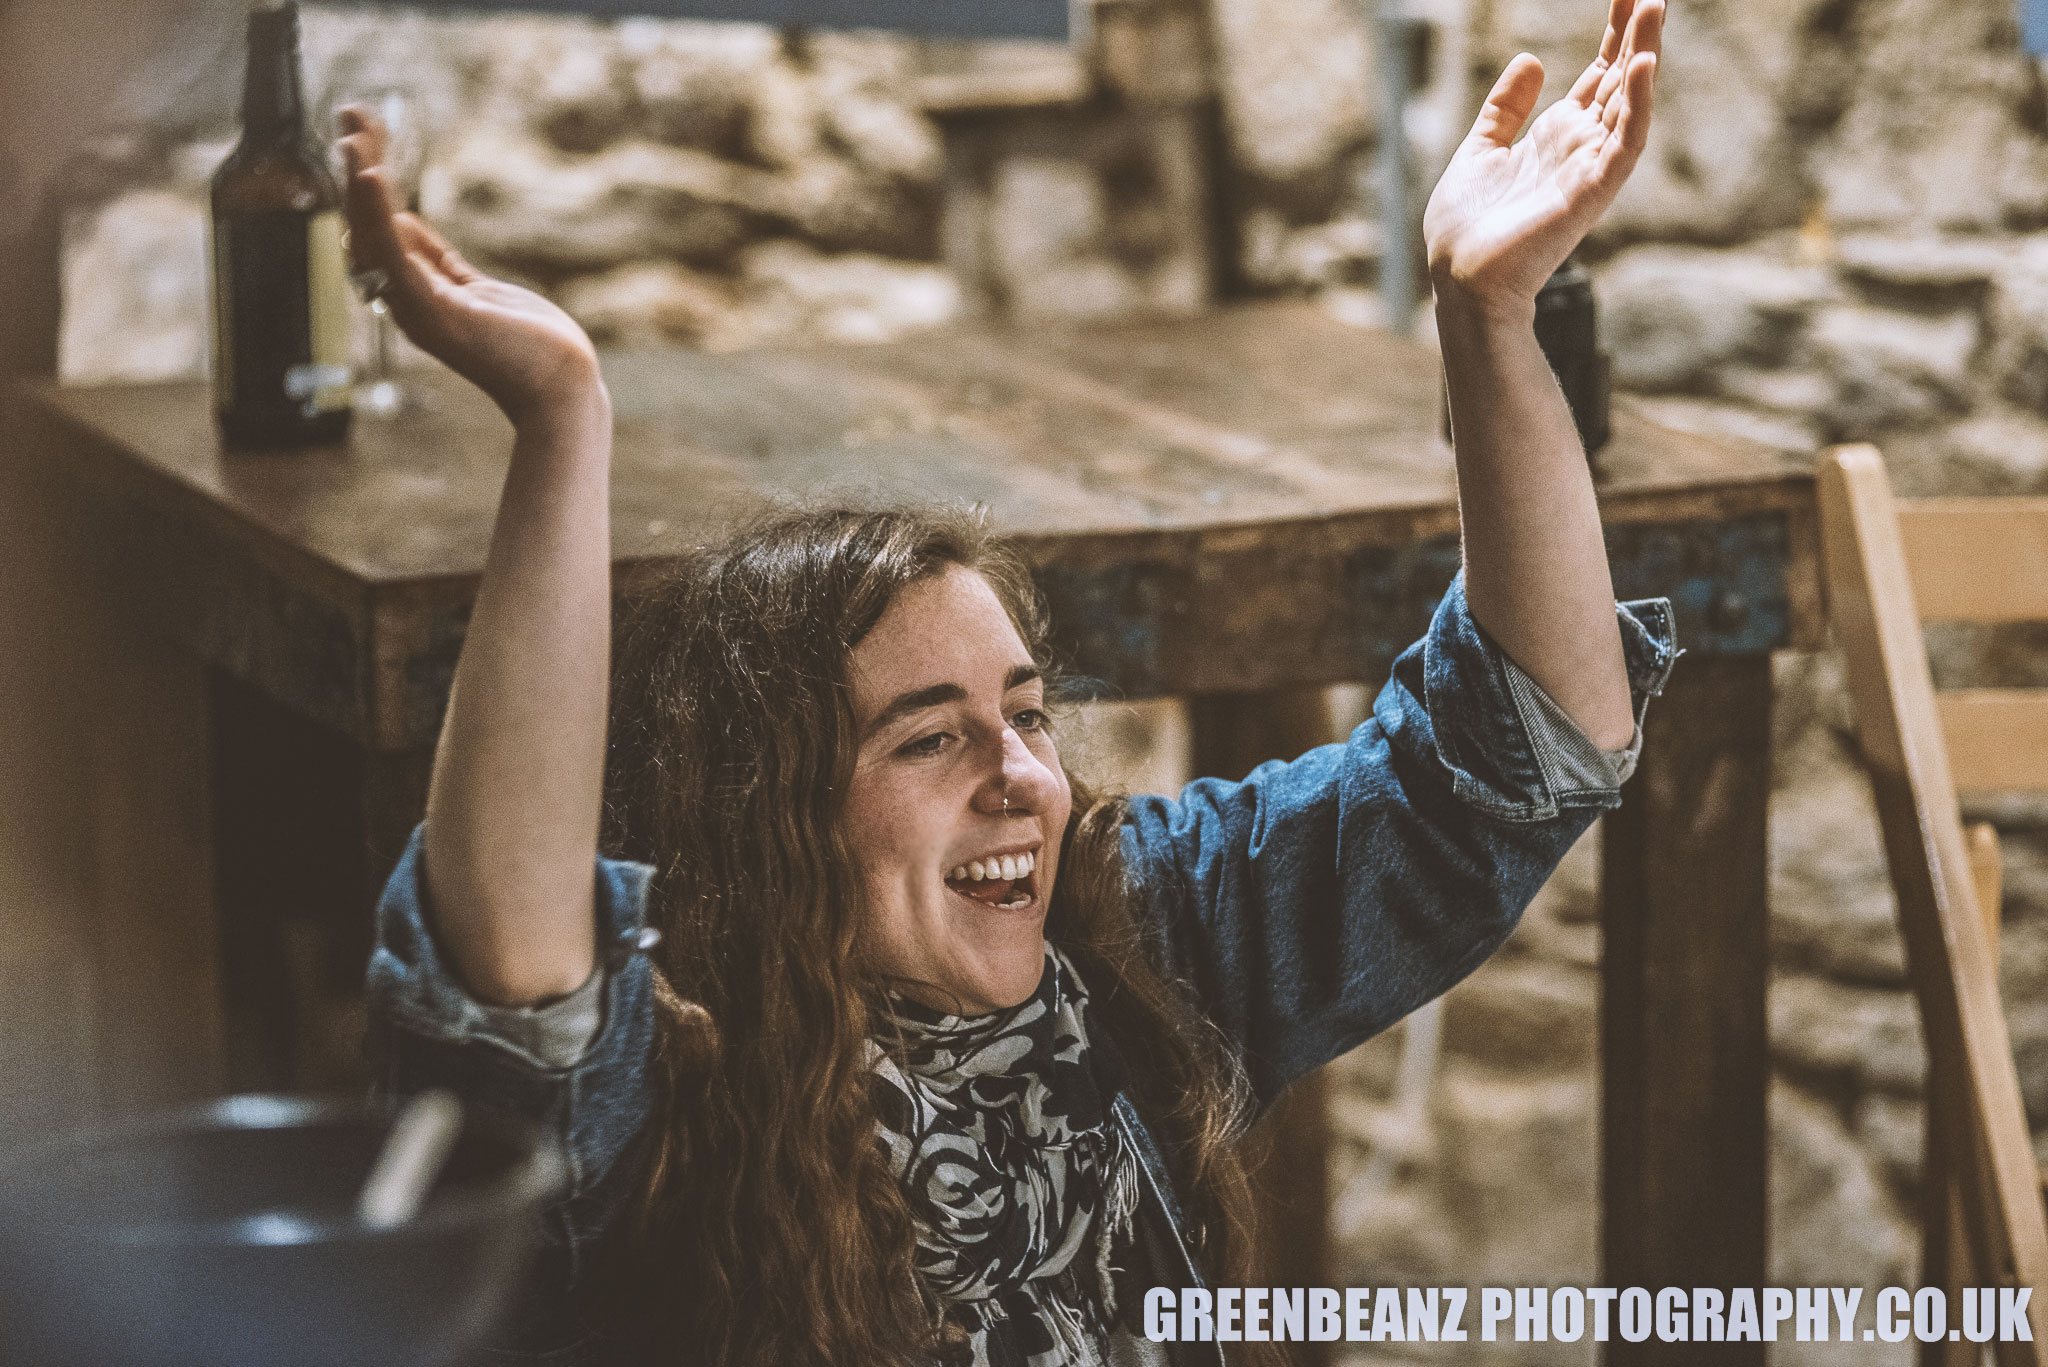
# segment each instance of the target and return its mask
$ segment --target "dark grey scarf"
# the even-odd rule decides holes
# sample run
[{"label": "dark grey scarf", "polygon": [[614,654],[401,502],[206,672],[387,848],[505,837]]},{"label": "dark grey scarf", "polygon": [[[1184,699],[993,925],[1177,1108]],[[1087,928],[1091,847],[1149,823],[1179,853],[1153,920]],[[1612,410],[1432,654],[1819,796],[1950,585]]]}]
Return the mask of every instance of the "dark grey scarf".
[{"label": "dark grey scarf", "polygon": [[968,1338],[966,1348],[948,1359],[965,1367],[1091,1367],[1108,1362],[1108,1341],[1115,1310],[1110,1260],[1129,1243],[1138,1187],[1136,1158],[1108,1110],[1113,1097],[1091,1060],[1086,990],[1065,957],[1048,946],[1047,967],[1035,994],[1019,1006],[989,1016],[951,1017],[901,998],[891,998],[892,1020],[902,1040],[874,1046],[879,1133],[917,1221],[918,1272]]}]

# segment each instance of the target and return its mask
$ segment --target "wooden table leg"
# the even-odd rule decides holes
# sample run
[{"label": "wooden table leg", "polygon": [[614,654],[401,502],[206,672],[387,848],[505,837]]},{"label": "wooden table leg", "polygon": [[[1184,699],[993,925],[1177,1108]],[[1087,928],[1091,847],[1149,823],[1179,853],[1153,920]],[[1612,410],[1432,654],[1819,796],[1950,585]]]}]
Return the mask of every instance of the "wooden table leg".
[{"label": "wooden table leg", "polygon": [[[1602,916],[1603,1284],[1618,1287],[1760,1287],[1765,1283],[1767,1211],[1766,836],[1771,692],[1769,658],[1760,656],[1685,658],[1649,716],[1641,766],[1604,830]],[[1604,1351],[1607,1364],[1762,1364],[1763,1344],[1628,1343],[1614,1333]]]},{"label": "wooden table leg", "polygon": [[[1261,1252],[1255,1263],[1266,1286],[1306,1287],[1332,1285],[1328,1218],[1331,1195],[1328,1172],[1331,1137],[1324,1075],[1316,1072],[1293,1085],[1252,1131],[1247,1154],[1260,1204]],[[1206,695],[1190,701],[1191,769],[1197,775],[1239,778],[1263,760],[1292,757],[1334,738],[1331,709],[1324,689],[1294,689],[1261,694]],[[1303,1367],[1319,1367],[1330,1360],[1327,1343],[1290,1344],[1291,1360]]]}]

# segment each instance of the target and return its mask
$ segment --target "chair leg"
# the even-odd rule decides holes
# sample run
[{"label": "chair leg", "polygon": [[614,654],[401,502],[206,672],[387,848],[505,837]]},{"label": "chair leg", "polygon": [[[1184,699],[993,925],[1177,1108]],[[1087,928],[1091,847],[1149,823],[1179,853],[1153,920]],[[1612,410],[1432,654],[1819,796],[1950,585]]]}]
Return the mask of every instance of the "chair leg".
[{"label": "chair leg", "polygon": [[2002,852],[1996,828],[1988,822],[1978,822],[1966,829],[1967,850],[1972,880],[1995,960],[2000,938],[2002,901]]},{"label": "chair leg", "polygon": [[[1964,1226],[1959,1164],[1953,1158],[1957,1146],[1949,1132],[1964,1112],[1951,1087],[1938,1088],[1930,1068],[1921,1180],[1923,1229],[1920,1285],[1942,1287],[1952,1323],[1959,1323],[1961,1288],[1979,1284],[1973,1273],[1969,1236]],[[1922,1343],[1918,1350],[1919,1367],[1982,1367],[1982,1346],[1965,1341]]]},{"label": "chair leg", "polygon": [[[1937,1080],[1930,1065],[1927,1093],[1922,1173],[1923,1254],[1921,1284],[1943,1287],[1952,1323],[1958,1314],[1961,1288],[1980,1283],[1973,1273],[1968,1234],[1963,1223],[1961,1176],[1965,1169],[1956,1159],[1958,1138],[1943,1117],[1960,1118],[1967,1113],[1961,1098]],[[2002,890],[2002,854],[1994,826],[1977,822],[1966,831],[1971,877],[1994,956],[1999,942]],[[1919,1351],[1920,1367],[1981,1367],[1983,1348],[1965,1341],[1922,1344]]]}]

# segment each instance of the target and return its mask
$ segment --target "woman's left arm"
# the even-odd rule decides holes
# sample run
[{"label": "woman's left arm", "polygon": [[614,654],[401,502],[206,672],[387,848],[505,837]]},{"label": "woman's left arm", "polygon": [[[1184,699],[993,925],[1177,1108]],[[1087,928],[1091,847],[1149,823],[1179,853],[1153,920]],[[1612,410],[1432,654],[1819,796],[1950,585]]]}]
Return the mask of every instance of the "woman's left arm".
[{"label": "woman's left arm", "polygon": [[1432,195],[1424,219],[1457,461],[1467,594],[1473,617],[1599,748],[1618,751],[1631,743],[1634,721],[1604,546],[1588,465],[1566,404],[1533,333],[1536,293],[1613,200],[1646,142],[1664,0],[1613,0],[1600,52],[1566,95],[1529,124],[1544,79],[1541,63],[1526,53],[1509,63]]},{"label": "woman's left arm", "polygon": [[1567,408],[1533,334],[1534,295],[1612,198],[1644,144],[1663,0],[1614,0],[1601,53],[1569,94],[1514,141],[1536,102],[1542,71],[1532,56],[1511,63],[1433,197],[1426,218],[1457,450],[1466,567],[1438,607],[1427,634],[1398,659],[1370,717],[1346,742],[1258,768],[1241,783],[1197,779],[1177,799],[1132,798],[1123,849],[1159,965],[1240,1050],[1261,1100],[1452,986],[1499,945],[1564,853],[1601,810],[1617,806],[1639,709],[1662,687],[1676,653],[1667,601],[1615,605],[1588,467]]}]

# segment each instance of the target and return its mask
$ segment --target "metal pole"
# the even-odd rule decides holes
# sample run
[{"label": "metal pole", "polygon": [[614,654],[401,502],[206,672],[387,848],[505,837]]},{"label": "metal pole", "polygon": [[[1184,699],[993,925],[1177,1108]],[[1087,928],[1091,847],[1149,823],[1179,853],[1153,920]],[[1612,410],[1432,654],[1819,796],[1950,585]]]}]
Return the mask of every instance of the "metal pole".
[{"label": "metal pole", "polygon": [[1376,170],[1381,237],[1379,287],[1387,326],[1400,335],[1410,333],[1419,299],[1410,200],[1410,154],[1405,128],[1405,112],[1413,85],[1412,58],[1424,21],[1401,12],[1399,0],[1380,0],[1375,19],[1375,42],[1380,98],[1380,133]]}]

